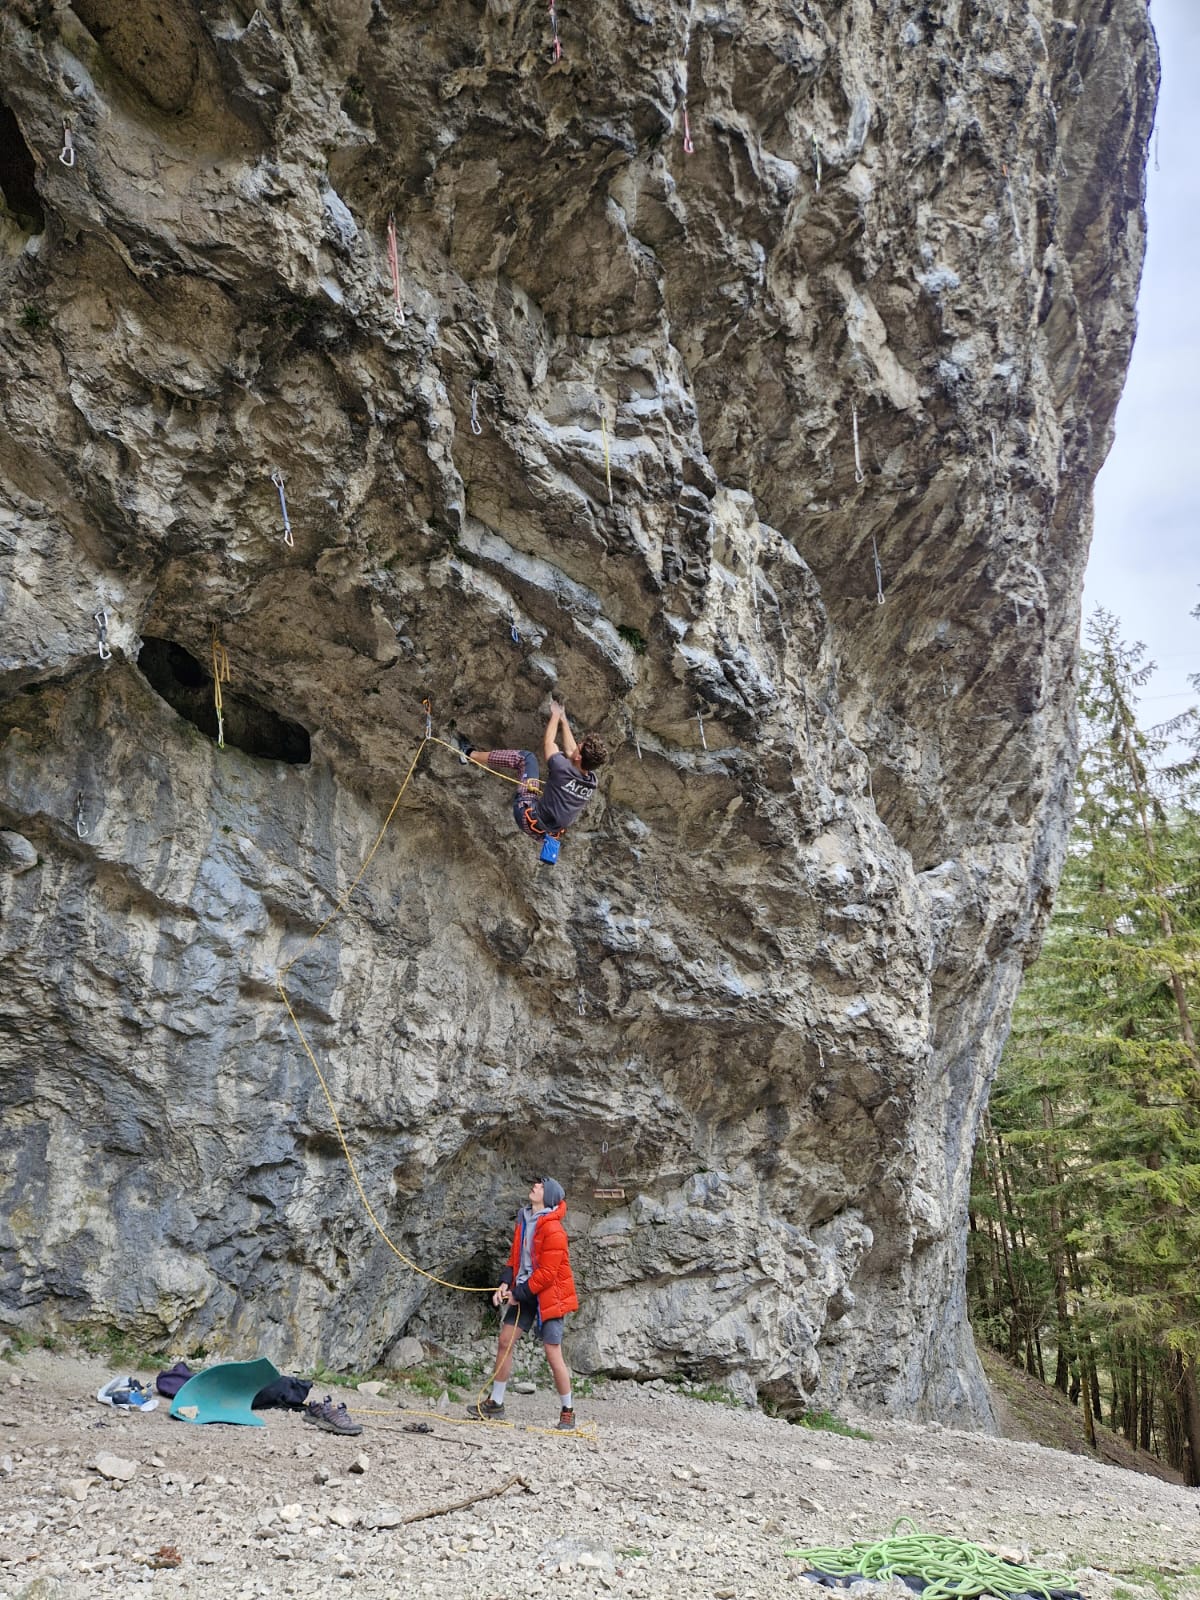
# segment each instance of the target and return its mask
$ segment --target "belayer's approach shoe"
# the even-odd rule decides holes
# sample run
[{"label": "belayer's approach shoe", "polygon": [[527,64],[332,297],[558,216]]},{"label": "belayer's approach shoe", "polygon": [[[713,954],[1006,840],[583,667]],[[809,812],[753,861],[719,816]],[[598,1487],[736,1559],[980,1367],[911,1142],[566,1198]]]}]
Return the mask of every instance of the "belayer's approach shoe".
[{"label": "belayer's approach shoe", "polygon": [[474,1403],[466,1408],[466,1414],[471,1420],[494,1421],[504,1420],[505,1410],[503,1402],[497,1403],[488,1398],[482,1401]]},{"label": "belayer's approach shoe", "polygon": [[323,1402],[309,1402],[304,1409],[304,1420],[333,1433],[348,1436],[357,1436],[363,1432],[362,1425],[352,1420],[343,1401],[334,1407],[331,1397],[327,1395]]}]

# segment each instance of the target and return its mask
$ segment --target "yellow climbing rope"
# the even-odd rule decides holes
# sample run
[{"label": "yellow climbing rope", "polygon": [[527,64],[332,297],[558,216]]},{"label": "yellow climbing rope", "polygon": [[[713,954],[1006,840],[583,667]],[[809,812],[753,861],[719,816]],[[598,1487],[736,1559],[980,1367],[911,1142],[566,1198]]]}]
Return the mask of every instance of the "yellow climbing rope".
[{"label": "yellow climbing rope", "polygon": [[212,631],[211,645],[213,670],[214,704],[218,727],[218,748],[223,750],[225,746],[223,731],[223,707],[222,682],[230,682],[230,665],[227,652],[219,638],[215,624]]},{"label": "yellow climbing rope", "polygon": [[[355,877],[331,911],[296,954],[276,971],[276,987],[301,1045],[315,1073],[328,1106],[339,1145],[363,1207],[371,1223],[391,1253],[409,1269],[440,1286],[466,1293],[494,1293],[493,1286],[466,1285],[447,1280],[423,1267],[401,1250],[377,1215],[367,1195],[352,1154],[329,1085],[293,1007],[285,985],[286,976],[345,910],[384,840],[427,744],[439,745],[462,760],[462,751],[427,732],[418,746],[381,827]],[[516,1429],[518,1425],[504,1421],[449,1418],[438,1412],[404,1411],[403,1416],[429,1416],[443,1422],[465,1426]],[[557,1437],[590,1440],[596,1438],[595,1426],[585,1425],[572,1431],[525,1425],[519,1431],[550,1434]],[[540,786],[472,761],[471,765],[526,790],[535,790]],[[214,629],[214,680],[220,718],[220,691],[217,670],[219,647]],[[519,1336],[519,1313],[508,1348],[498,1358],[492,1379]],[[485,1380],[475,1403],[481,1402],[491,1380]],[[427,700],[425,706],[428,727],[429,705]],[[362,1414],[385,1415],[382,1411]]]},{"label": "yellow climbing rope", "polygon": [[[277,970],[276,986],[300,1043],[316,1075],[329,1109],[338,1141],[363,1207],[371,1223],[390,1251],[408,1268],[440,1286],[469,1293],[493,1293],[493,1286],[466,1285],[449,1281],[422,1267],[401,1250],[377,1215],[366,1193],[344,1131],[331,1090],[294,1010],[284,982],[288,973],[308,952],[337,918],[344,913],[355,890],[361,882],[386,835],[427,744],[439,745],[459,757],[461,752],[429,733],[421,740],[381,827],[357,874],[329,914],[295,955]],[[481,762],[471,762],[479,769],[518,786],[531,787],[527,782],[484,766]],[[220,681],[216,672],[219,645],[214,631],[214,680],[220,719]]]}]

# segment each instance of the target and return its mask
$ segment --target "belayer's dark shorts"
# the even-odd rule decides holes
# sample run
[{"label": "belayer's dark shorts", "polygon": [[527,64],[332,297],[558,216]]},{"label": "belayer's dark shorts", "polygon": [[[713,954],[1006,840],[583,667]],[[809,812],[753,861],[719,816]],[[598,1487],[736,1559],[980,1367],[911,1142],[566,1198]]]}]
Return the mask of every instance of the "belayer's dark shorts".
[{"label": "belayer's dark shorts", "polygon": [[[517,1324],[521,1333],[529,1332],[539,1320],[536,1305],[527,1305],[512,1301],[502,1308],[505,1327],[511,1328],[512,1324],[511,1310],[514,1303],[519,1305]],[[537,1337],[545,1345],[560,1346],[563,1340],[564,1318],[559,1317],[543,1320],[537,1328]]]}]

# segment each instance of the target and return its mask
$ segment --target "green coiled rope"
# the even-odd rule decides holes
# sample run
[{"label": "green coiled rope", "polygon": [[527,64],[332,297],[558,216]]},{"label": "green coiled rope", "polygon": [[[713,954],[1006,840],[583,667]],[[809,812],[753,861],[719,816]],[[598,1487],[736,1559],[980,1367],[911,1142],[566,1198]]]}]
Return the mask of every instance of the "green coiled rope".
[{"label": "green coiled rope", "polygon": [[[966,1540],[919,1532],[909,1517],[898,1519],[889,1537],[875,1542],[855,1544],[847,1548],[790,1550],[786,1554],[825,1574],[846,1577],[856,1574],[872,1582],[897,1577],[914,1577],[927,1583],[919,1600],[944,1600],[988,1594],[1002,1596],[1027,1593],[1050,1600],[1051,1591],[1073,1590],[1070,1575],[1007,1561]],[[909,1532],[899,1532],[905,1523]]]}]

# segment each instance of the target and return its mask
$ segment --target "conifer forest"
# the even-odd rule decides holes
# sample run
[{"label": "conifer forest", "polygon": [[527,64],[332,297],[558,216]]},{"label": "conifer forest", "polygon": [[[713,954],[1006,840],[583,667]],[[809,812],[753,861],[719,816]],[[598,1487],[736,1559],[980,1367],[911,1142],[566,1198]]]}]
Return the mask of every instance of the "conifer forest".
[{"label": "conifer forest", "polygon": [[969,1232],[969,1289],[975,1333],[1077,1403],[1090,1441],[1100,1420],[1200,1485],[1200,1058],[1196,1035],[1200,998],[1200,729],[1194,709],[1160,727],[1144,725],[1138,699],[1153,670],[1141,645],[1124,642],[1117,618],[1099,610],[1087,625],[1079,686],[1080,759],[1075,786],[1074,824],[1058,896],[1040,956],[1027,972],[976,1149]]}]

